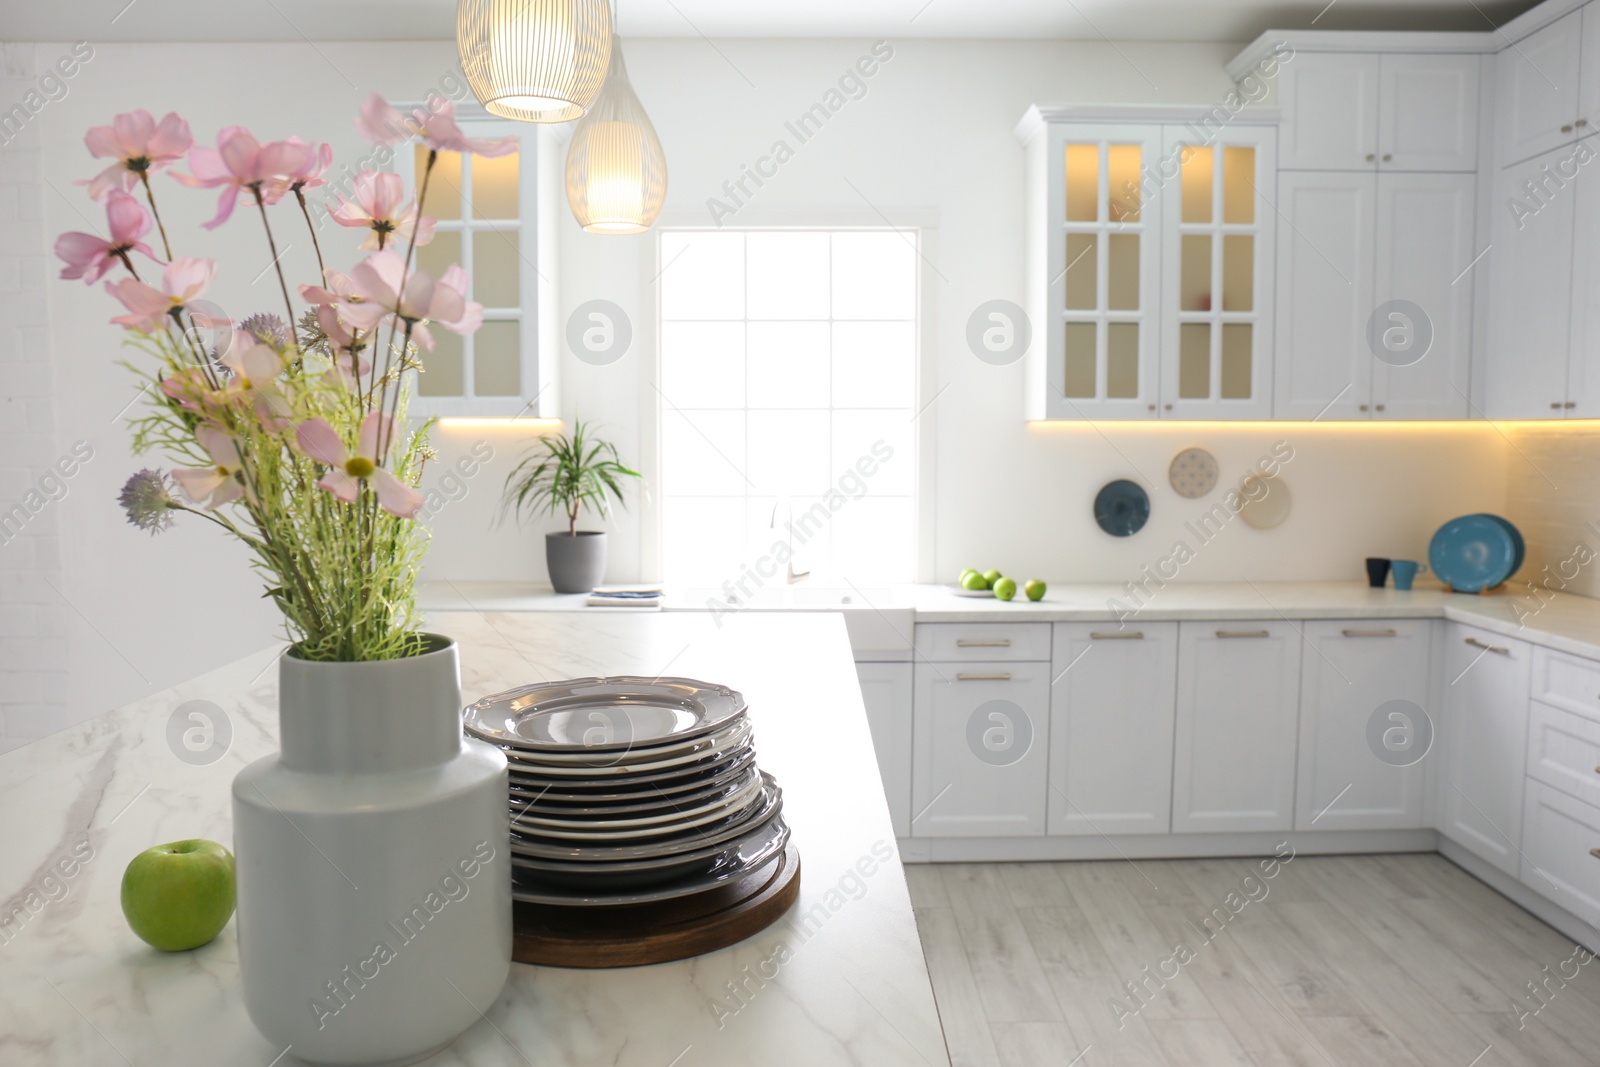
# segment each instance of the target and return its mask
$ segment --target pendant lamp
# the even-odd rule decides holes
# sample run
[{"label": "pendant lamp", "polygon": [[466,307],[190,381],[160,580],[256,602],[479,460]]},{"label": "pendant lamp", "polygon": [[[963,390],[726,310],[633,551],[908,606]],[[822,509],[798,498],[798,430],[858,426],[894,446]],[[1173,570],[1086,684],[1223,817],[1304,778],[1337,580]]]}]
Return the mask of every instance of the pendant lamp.
[{"label": "pendant lamp", "polygon": [[661,143],[628,80],[620,43],[613,40],[609,71],[604,86],[574,130],[566,161],[567,196],[572,212],[586,231],[599,234],[636,234],[648,229],[660,213],[666,190],[666,165]]},{"label": "pendant lamp", "polygon": [[532,122],[565,122],[583,115],[601,88],[607,72],[612,43],[612,19],[606,0],[458,0],[456,31],[459,59],[470,88],[487,111],[501,117]]}]

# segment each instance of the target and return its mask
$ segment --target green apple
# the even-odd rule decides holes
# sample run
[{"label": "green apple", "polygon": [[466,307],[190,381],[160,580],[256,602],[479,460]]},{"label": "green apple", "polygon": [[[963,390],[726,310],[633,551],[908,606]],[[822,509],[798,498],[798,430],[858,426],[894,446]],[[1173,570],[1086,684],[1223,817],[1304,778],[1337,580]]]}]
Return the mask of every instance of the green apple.
[{"label": "green apple", "polygon": [[981,591],[989,588],[989,584],[983,575],[975,571],[969,571],[961,581],[962,588],[972,591]]},{"label": "green apple", "polygon": [[155,948],[165,951],[183,951],[210,943],[227,924],[235,909],[235,859],[226,847],[210,840],[190,839],[156,846],[135,856],[126,869],[121,884],[121,902],[126,920],[135,934]]},{"label": "green apple", "polygon": [[1029,579],[1023,587],[1027,600],[1035,602],[1042,600],[1047,590],[1046,582],[1036,579]]},{"label": "green apple", "polygon": [[994,583],[1000,580],[1000,571],[983,571],[983,580],[989,583],[989,588],[994,589]]},{"label": "green apple", "polygon": [[980,574],[974,569],[968,568],[961,571],[957,581],[958,587],[967,588],[966,583],[969,576]]},{"label": "green apple", "polygon": [[1012,600],[1017,591],[1017,584],[1014,579],[1007,577],[1001,577],[993,585],[995,595],[999,600],[1007,601]]}]

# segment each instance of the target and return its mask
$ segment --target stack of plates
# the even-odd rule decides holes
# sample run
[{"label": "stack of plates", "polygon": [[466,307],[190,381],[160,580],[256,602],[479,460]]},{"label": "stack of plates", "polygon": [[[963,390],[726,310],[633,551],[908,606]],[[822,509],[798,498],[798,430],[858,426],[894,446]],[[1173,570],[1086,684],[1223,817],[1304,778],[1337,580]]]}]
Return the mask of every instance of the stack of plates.
[{"label": "stack of plates", "polygon": [[1520,531],[1506,519],[1486,512],[1454,518],[1440,527],[1432,539],[1429,552],[1429,564],[1435,575],[1455,591],[1475,593],[1498,586],[1517,571],[1525,560],[1526,546]]},{"label": "stack of plates", "polygon": [[707,891],[742,878],[778,859],[790,836],[781,814],[781,789],[757,767],[751,726],[743,696],[727,688],[684,678],[610,677],[525,686],[485,698],[464,710],[465,731],[503,749],[509,762],[510,823],[514,898],[531,903],[592,906],[647,903]]}]

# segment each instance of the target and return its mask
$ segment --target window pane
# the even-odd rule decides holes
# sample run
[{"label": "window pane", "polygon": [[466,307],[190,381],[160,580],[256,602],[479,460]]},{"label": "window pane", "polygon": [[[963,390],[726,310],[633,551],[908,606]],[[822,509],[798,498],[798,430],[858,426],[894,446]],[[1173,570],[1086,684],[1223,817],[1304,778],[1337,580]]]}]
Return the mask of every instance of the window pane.
[{"label": "window pane", "polygon": [[1097,197],[1099,174],[1099,146],[1092,144],[1068,144],[1065,149],[1066,217],[1067,221],[1081,221],[1090,222],[1098,220]]},{"label": "window pane", "polygon": [[1108,220],[1114,222],[1137,222],[1140,218],[1141,190],[1141,148],[1137,145],[1111,145],[1108,150]]},{"label": "window pane", "polygon": [[[461,234],[457,232],[437,232],[428,244],[417,247],[415,257],[415,267],[437,280],[449,266],[461,263]],[[470,279],[468,284],[476,284],[476,279]],[[399,254],[404,255],[403,246]]]},{"label": "window pane", "polygon": [[913,501],[908,497],[882,498],[869,496],[851,500],[835,513],[831,527],[833,538],[833,566],[841,576],[857,582],[905,582],[913,580],[914,553],[908,549],[915,544],[915,519]]},{"label": "window pane", "polygon": [[749,454],[749,475],[756,493],[793,496],[812,495],[819,496],[827,491],[832,481],[829,450],[829,413],[825,410],[815,411],[765,411],[750,417],[748,426]]},{"label": "window pane", "polygon": [[834,323],[833,328],[832,377],[832,405],[838,408],[883,408],[912,406],[915,377],[915,329],[912,323]]},{"label": "window pane", "polygon": [[718,587],[725,581],[739,579],[745,552],[745,501],[741,498],[712,498],[676,497],[663,500],[662,533],[664,566],[676,581],[702,583]]},{"label": "window pane", "polygon": [[465,395],[463,338],[443,328],[430,329],[435,346],[432,352],[424,350],[418,352],[424,368],[417,381],[417,391],[419,396],[461,397]]},{"label": "window pane", "polygon": [[743,412],[688,410],[668,405],[662,412],[662,451],[671,461],[662,465],[662,489],[667,496],[742,496],[748,488],[744,442],[745,418]]},{"label": "window pane", "polygon": [[[521,325],[519,321],[485,321],[473,337],[473,368],[474,394],[478,396],[518,396],[521,391]],[[431,331],[436,339],[443,330],[436,325]]]},{"label": "window pane", "polygon": [[1065,380],[1064,395],[1069,398],[1095,398],[1097,376],[1096,369],[1096,323],[1070,322],[1065,324]]},{"label": "window pane", "polygon": [[1252,224],[1255,220],[1255,148],[1246,146],[1224,148],[1224,221],[1229,224]]},{"label": "window pane", "polygon": [[494,159],[477,155],[472,162],[472,213],[475,218],[482,219],[515,220],[520,218],[518,190],[519,178],[519,153],[514,152]]},{"label": "window pane", "polygon": [[747,328],[747,379],[746,404],[751,408],[825,408],[829,405],[830,387],[829,324],[825,322],[751,322]]},{"label": "window pane", "polygon": [[[423,213],[439,220],[457,220],[461,218],[462,181],[460,153],[439,152],[429,179],[426,196],[423,202]],[[415,169],[417,188],[413,190],[414,197],[420,189],[427,165],[428,149],[419,143],[415,148]]]},{"label": "window pane", "polygon": [[[866,483],[868,493],[873,496],[911,495],[915,488],[914,424],[911,411],[899,410],[837,411],[833,412],[831,469],[835,486],[852,477]],[[843,490],[851,490],[848,480]]]},{"label": "window pane", "polygon": [[821,495],[811,496],[766,496],[751,499],[746,520],[753,567],[762,555],[771,554],[774,561],[767,565],[775,571],[769,585],[781,586],[786,582],[787,566],[776,563],[780,545],[794,554],[788,564],[797,574],[811,571],[811,584],[837,579],[831,567],[835,513]]},{"label": "window pane", "polygon": [[747,240],[748,319],[828,319],[830,294],[830,243],[828,234],[809,232],[749,233]]},{"label": "window pane", "polygon": [[1093,310],[1097,308],[1097,275],[1098,271],[1097,238],[1095,234],[1068,234],[1066,240],[1065,305],[1068,309],[1081,310]]},{"label": "window pane", "polygon": [[1222,325],[1221,350],[1221,396],[1226,399],[1249,399],[1252,394],[1252,326],[1247,323],[1232,323]]},{"label": "window pane", "polygon": [[1181,239],[1180,309],[1184,311],[1210,311],[1212,307],[1212,237],[1204,234],[1185,234]]},{"label": "window pane", "polygon": [[716,234],[698,231],[662,233],[660,278],[662,318],[676,320],[725,320],[742,318],[745,306],[744,235],[739,233]]},{"label": "window pane", "polygon": [[918,259],[915,234],[907,232],[846,232],[832,234],[831,258],[832,290],[832,315],[833,319],[913,319],[915,315]]},{"label": "window pane", "polygon": [[692,404],[698,408],[743,408],[745,400],[745,326],[738,322],[691,323],[667,322],[661,328],[662,391],[669,402],[678,405]]},{"label": "window pane", "polygon": [[1110,323],[1107,327],[1107,397],[1118,399],[1138,398],[1139,393],[1139,325],[1135,323]]},{"label": "window pane", "polygon": [[1185,323],[1180,326],[1179,379],[1178,391],[1180,399],[1208,399],[1210,395],[1210,340],[1211,328],[1208,323]]},{"label": "window pane", "polygon": [[1112,310],[1138,310],[1140,305],[1140,236],[1136,234],[1110,234],[1108,240],[1107,307]]},{"label": "window pane", "polygon": [[520,306],[520,280],[519,235],[516,230],[494,230],[486,229],[473,232],[473,263],[471,275],[472,298],[488,308],[514,308]]},{"label": "window pane", "polygon": [[1184,146],[1181,150],[1181,168],[1180,179],[1182,190],[1181,221],[1186,224],[1203,224],[1212,222],[1214,156],[1211,148]]},{"label": "window pane", "polygon": [[1223,237],[1223,281],[1222,310],[1243,312],[1253,310],[1254,236],[1247,235],[1230,235]]}]

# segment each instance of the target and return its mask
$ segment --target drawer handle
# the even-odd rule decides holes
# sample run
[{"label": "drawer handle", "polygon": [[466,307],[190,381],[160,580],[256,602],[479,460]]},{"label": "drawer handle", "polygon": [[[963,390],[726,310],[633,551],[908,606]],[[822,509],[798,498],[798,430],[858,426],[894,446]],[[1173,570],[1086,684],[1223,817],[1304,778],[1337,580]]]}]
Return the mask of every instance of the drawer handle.
[{"label": "drawer handle", "polygon": [[1600,860],[1600,847],[1590,848],[1590,855]]},{"label": "drawer handle", "polygon": [[1560,132],[1564,134],[1572,132],[1574,128],[1572,124],[1565,124],[1560,127]]},{"label": "drawer handle", "polygon": [[1463,641],[1470,646],[1482,649],[1485,651],[1503,655],[1510,655],[1510,651],[1508,647],[1486,644],[1473,637],[1467,637]]},{"label": "drawer handle", "polygon": [[1089,635],[1092,640],[1112,640],[1135,639],[1143,639],[1145,635],[1142,631],[1110,633],[1092,632]]},{"label": "drawer handle", "polygon": [[1397,636],[1397,631],[1393,629],[1369,630],[1344,629],[1341,634],[1347,638],[1391,638]]},{"label": "drawer handle", "polygon": [[1011,674],[1007,673],[980,674],[958,673],[956,677],[958,681],[1011,681]]},{"label": "drawer handle", "polygon": [[1270,631],[1265,630],[1251,631],[1232,631],[1216,630],[1215,634],[1217,638],[1227,639],[1250,638],[1266,638],[1271,636]]},{"label": "drawer handle", "polygon": [[1012,643],[1011,639],[985,640],[958,639],[956,643],[957,647],[1010,647]]}]

